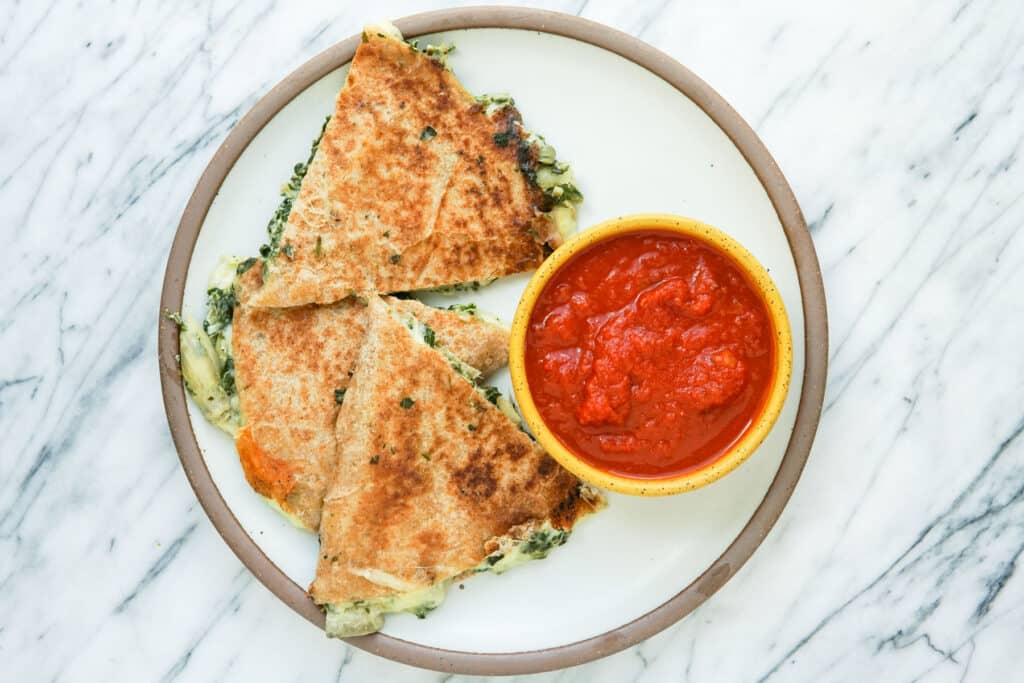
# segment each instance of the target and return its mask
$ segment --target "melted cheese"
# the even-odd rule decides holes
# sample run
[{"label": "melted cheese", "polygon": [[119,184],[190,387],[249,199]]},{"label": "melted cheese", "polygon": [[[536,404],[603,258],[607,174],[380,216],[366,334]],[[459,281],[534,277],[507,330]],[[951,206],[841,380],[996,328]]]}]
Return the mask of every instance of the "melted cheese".
[{"label": "melted cheese", "polygon": [[180,345],[180,363],[182,375],[186,388],[196,403],[204,417],[212,424],[233,437],[239,428],[237,397],[229,396],[219,383],[223,363],[213,343],[200,325],[190,318],[181,327],[179,335]]},{"label": "melted cheese", "polygon": [[260,497],[273,509],[287,519],[287,521],[297,528],[306,531],[310,531],[310,529],[304,524],[300,518],[292,513],[287,511],[275,500],[261,495]]},{"label": "melted cheese", "polygon": [[[207,334],[206,327],[189,318],[181,323],[179,336],[180,348],[180,366],[186,388],[207,420],[212,424],[233,437],[238,431],[241,421],[237,395],[227,393],[219,381],[226,365],[231,359],[231,324],[218,325],[214,334]],[[238,266],[242,259],[235,257],[222,257],[208,279],[208,289],[230,290],[234,285]]]},{"label": "melted cheese", "polygon": [[[571,532],[554,528],[548,520],[530,530],[528,537],[524,540],[521,535],[508,535],[494,539],[499,547],[474,568],[425,588],[401,592],[386,596],[336,605],[326,605],[326,631],[329,636],[343,638],[376,632],[383,626],[385,615],[390,613],[411,612],[421,619],[442,603],[452,582],[462,577],[485,572],[502,573],[532,560],[543,559],[553,547],[564,544]],[[355,573],[372,582],[393,589],[400,587],[393,576],[373,570],[363,570]]]}]

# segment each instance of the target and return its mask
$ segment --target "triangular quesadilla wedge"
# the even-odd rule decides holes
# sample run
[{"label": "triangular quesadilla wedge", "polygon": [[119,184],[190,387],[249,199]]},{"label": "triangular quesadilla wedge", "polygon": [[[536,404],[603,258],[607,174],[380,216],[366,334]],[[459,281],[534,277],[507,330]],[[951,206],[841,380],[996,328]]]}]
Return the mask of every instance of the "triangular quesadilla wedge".
[{"label": "triangular quesadilla wedge", "polygon": [[[365,300],[350,299],[328,306],[306,306],[284,309],[255,309],[241,304],[235,309],[232,339],[234,363],[242,426],[236,436],[236,445],[246,478],[253,489],[300,526],[315,531],[319,525],[322,500],[335,464],[337,438],[345,438],[336,423],[365,334],[368,315]],[[462,312],[435,309],[414,300],[388,299],[394,309],[416,315],[428,328],[434,343],[462,356],[478,372],[488,374],[507,363],[508,330]]]},{"label": "triangular quesadilla wedge", "polygon": [[[337,417],[366,330],[367,314],[365,300],[351,299],[329,306],[312,305],[287,309],[252,309],[235,301],[259,280],[259,262],[235,279],[238,260],[227,260],[213,279],[208,294],[208,314],[203,326],[182,323],[182,370],[188,389],[211,422],[233,436],[246,479],[255,491],[298,526],[315,531],[319,524],[321,501],[335,461]],[[507,364],[508,331],[471,306],[447,310],[437,310],[413,300],[388,299],[395,309],[415,315],[427,325],[431,341],[460,355],[485,375]]]},{"label": "triangular quesadilla wedge", "polygon": [[543,260],[547,246],[556,246],[575,225],[574,203],[582,200],[567,165],[556,161],[553,147],[523,129],[519,113],[508,96],[474,98],[444,65],[444,50],[430,45],[423,51],[403,41],[396,28],[366,30],[334,109],[307,165],[301,163],[284,191],[284,201],[268,228],[270,242],[262,248],[265,282],[246,299],[249,306],[282,307],[339,301],[354,292],[401,292],[483,281],[534,268]]},{"label": "triangular quesadilla wedge", "polygon": [[440,604],[451,582],[482,571],[501,572],[523,561],[545,557],[552,547],[564,544],[577,520],[604,505],[600,494],[563,469],[460,372],[461,362],[449,353],[423,343],[421,321],[373,296],[369,302],[369,328],[338,422],[346,437],[339,444],[338,464],[324,502],[320,531],[321,553],[310,595],[327,611],[327,634],[342,637],[374,632],[382,626],[384,613],[407,611],[422,616]]}]

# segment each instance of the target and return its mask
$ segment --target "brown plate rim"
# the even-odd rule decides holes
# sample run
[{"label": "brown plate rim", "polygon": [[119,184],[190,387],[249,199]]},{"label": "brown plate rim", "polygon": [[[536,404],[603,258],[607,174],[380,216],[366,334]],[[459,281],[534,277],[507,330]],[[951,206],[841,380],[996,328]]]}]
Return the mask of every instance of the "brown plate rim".
[{"label": "brown plate rim", "polygon": [[[686,616],[726,583],[750,557],[769,532],[791,496],[808,457],[820,417],[827,374],[828,340],[826,302],[820,267],[808,228],[791,188],[769,152],[753,130],[725,100],[697,76],[670,57],[638,39],[604,25],[567,14],[535,9],[481,6],[434,11],[411,16],[394,22],[407,37],[458,29],[505,28],[549,33],[581,41],[620,55],[662,78],[700,107],[732,140],[755,172],[773,204],[788,239],[797,269],[805,322],[805,362],[800,403],[787,450],[767,494],[740,534],[705,572],[668,601],[644,615],[609,632],[574,643],[546,649],[511,653],[484,653],[448,650],[425,646],[381,634],[346,639],[353,646],[402,663],[449,673],[488,675],[530,674],[582,664],[623,650],[659,632]],[[228,135],[203,173],[183,213],[169,255],[162,289],[158,330],[158,359],[163,398],[171,434],[186,474],[201,505],[219,533],[242,562],[273,594],[315,625],[323,629],[325,617],[304,592],[267,557],[244,530],[220,494],[206,466],[191,425],[177,361],[179,351],[177,327],[161,313],[180,310],[191,257],[202,223],[225,177],[246,147],[272,117],[307,87],[351,59],[360,39],[357,35],[333,45],[295,70],[261,98]]]}]

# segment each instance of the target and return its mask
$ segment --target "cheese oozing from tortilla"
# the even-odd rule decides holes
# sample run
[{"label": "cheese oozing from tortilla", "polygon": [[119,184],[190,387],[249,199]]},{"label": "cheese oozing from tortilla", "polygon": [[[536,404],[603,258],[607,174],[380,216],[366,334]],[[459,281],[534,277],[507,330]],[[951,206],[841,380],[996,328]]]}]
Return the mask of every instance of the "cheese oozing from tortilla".
[{"label": "cheese oozing from tortilla", "polygon": [[[464,576],[446,579],[428,587],[376,598],[326,606],[326,632],[328,636],[342,638],[368,634],[380,630],[387,614],[407,612],[422,618],[442,604],[452,583],[466,576],[487,572],[500,574],[533,560],[544,559],[553,548],[565,544],[572,530],[555,529],[548,520],[530,529],[525,535],[521,531],[494,539],[499,549],[490,554],[476,567],[466,572]],[[392,588],[397,587],[394,578],[382,573],[363,572],[362,577],[374,583]],[[600,495],[590,488],[588,495],[596,500]]]}]

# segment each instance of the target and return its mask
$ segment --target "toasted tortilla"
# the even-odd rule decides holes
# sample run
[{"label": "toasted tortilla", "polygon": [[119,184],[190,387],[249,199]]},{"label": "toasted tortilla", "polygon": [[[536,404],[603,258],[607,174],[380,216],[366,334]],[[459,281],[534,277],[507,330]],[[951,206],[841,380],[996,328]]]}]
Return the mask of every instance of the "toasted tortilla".
[{"label": "toasted tortilla", "polygon": [[[321,503],[335,462],[338,411],[366,331],[367,307],[356,299],[351,299],[329,306],[308,306],[285,309],[257,309],[243,305],[236,307],[233,320],[232,347],[242,426],[236,436],[236,447],[249,484],[297,525],[314,531],[319,527]],[[504,328],[458,312],[434,309],[416,301],[391,299],[394,308],[416,315],[434,330],[438,344],[451,349],[486,374],[507,363],[508,333]],[[239,281],[239,291],[244,291],[254,276],[247,275]]]},{"label": "toasted tortilla", "polygon": [[343,637],[377,630],[386,611],[413,611],[420,615],[439,604],[448,582],[478,571],[501,570],[507,555],[520,551],[541,558],[551,546],[562,544],[577,520],[602,505],[600,496],[561,467],[457,371],[451,357],[418,341],[410,331],[417,323],[375,296],[369,301],[370,325],[338,422],[345,439],[339,441],[339,461],[323,505],[320,560],[310,594],[318,604],[327,606],[328,633]]},{"label": "toasted tortilla", "polygon": [[471,281],[482,281],[535,268],[543,260],[546,241],[555,247],[561,239],[550,211],[562,188],[543,190],[537,183],[538,163],[546,163],[550,179],[553,157],[538,162],[542,145],[525,137],[517,110],[509,102],[494,108],[477,102],[441,62],[384,31],[368,30],[354,57],[345,84],[306,172],[278,243],[266,247],[264,286],[250,292],[246,304],[255,307],[282,307],[339,301],[352,293],[412,291]]}]

